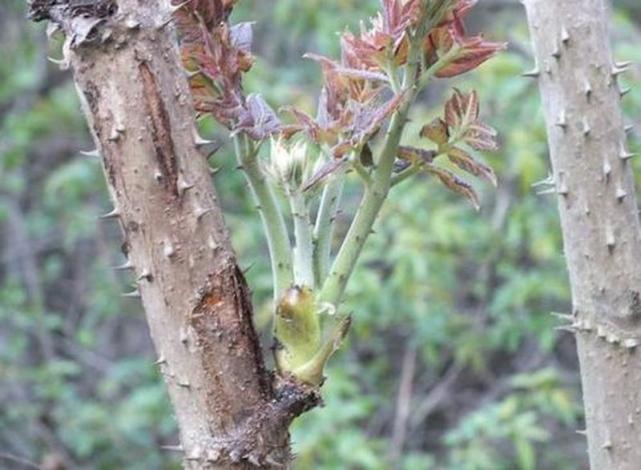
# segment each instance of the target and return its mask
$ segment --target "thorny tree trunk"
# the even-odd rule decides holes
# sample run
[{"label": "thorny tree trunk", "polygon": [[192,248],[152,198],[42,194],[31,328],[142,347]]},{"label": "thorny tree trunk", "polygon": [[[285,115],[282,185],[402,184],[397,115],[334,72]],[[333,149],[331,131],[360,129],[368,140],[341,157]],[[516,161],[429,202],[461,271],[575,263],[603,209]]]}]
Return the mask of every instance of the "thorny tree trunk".
[{"label": "thorny tree trunk", "polygon": [[525,0],[538,66],[530,75],[539,77],[547,125],[555,189],[558,199],[564,238],[564,246],[573,294],[572,330],[576,331],[581,370],[590,461],[593,469],[638,469],[641,464],[641,365],[641,237],[633,177],[620,103],[621,91],[617,83],[617,76],[624,71],[626,65],[614,63],[609,43],[608,10],[605,0]]},{"label": "thorny tree trunk", "polygon": [[103,164],[116,210],[109,216],[119,220],[125,239],[124,249],[137,282],[163,374],[175,410],[186,468],[233,468],[287,466],[290,458],[288,427],[294,417],[317,403],[317,394],[292,381],[281,380],[274,384],[265,368],[259,343],[253,324],[249,290],[237,265],[212,185],[206,160],[199,152],[190,93],[179,62],[168,0],[107,0],[97,1],[33,0],[30,15],[37,20],[48,19],[59,26],[67,37],[65,49]]}]

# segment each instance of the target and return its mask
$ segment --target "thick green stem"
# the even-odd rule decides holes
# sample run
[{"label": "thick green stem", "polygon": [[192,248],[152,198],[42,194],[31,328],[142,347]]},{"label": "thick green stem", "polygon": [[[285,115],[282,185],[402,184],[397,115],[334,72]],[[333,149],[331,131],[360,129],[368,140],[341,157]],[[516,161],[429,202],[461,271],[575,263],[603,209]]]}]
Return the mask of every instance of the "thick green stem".
[{"label": "thick green stem", "polygon": [[336,306],[340,303],[347,283],[354,269],[363,248],[365,242],[371,231],[391,187],[394,163],[410,107],[420,90],[441,67],[452,59],[456,53],[456,46],[441,57],[420,77],[419,72],[422,64],[420,47],[415,40],[410,53],[403,80],[403,89],[406,95],[402,104],[393,116],[389,125],[385,141],[372,182],[366,189],[355,217],[339,251],[329,274],[320,292],[319,301]]},{"label": "thick green stem", "polygon": [[313,263],[313,241],[311,221],[308,208],[303,193],[298,189],[294,189],[288,193],[292,217],[294,224],[295,245],[293,250],[294,258],[293,267],[295,283],[300,286],[306,286],[313,289],[315,285]]},{"label": "thick green stem", "polygon": [[293,280],[290,240],[281,209],[271,188],[268,184],[264,174],[260,167],[256,154],[246,135],[240,134],[234,137],[234,145],[237,159],[243,170],[260,213],[269,249],[274,283],[274,298],[278,299],[285,290],[292,286]]},{"label": "thick green stem", "polygon": [[331,270],[324,284],[319,296],[320,301],[329,303],[336,306],[340,303],[347,281],[352,273],[362,249],[389,191],[394,160],[401,137],[409,108],[409,100],[402,107],[393,117],[390,123],[381,158],[372,183],[365,191],[364,195],[355,217],[335,260]]},{"label": "thick green stem", "polygon": [[341,195],[344,182],[344,173],[342,173],[336,175],[328,182],[323,191],[319,208],[314,229],[314,251],[313,256],[316,284],[320,286],[328,274],[331,255],[331,248],[334,231],[335,222],[335,218],[340,202]]}]

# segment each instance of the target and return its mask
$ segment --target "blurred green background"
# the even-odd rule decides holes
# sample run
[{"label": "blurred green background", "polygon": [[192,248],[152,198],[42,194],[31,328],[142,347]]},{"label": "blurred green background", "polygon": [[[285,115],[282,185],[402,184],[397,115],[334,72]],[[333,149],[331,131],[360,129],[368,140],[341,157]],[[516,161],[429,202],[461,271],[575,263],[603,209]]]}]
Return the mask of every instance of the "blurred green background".
[{"label": "blurred green background", "polygon": [[[501,151],[486,156],[501,178],[498,190],[477,183],[484,204],[480,214],[432,180],[419,178],[399,187],[389,201],[347,294],[356,321],[347,345],[332,362],[324,392],[326,405],[297,420],[293,434],[297,469],[444,469],[448,470],[587,469],[584,435],[575,432],[583,427],[577,362],[572,337],[556,330],[557,322],[550,312],[569,312],[569,294],[554,196],[537,195],[531,184],[546,178],[549,170],[545,136],[535,83],[519,77],[532,63],[523,10],[517,0],[484,0],[470,17],[470,29],[510,43],[510,50],[461,81],[436,81],[422,96],[406,138],[411,143],[419,126],[441,111],[441,104],[452,86],[479,89],[485,120],[501,132]],[[48,45],[43,26],[25,21],[25,1],[3,0],[0,4],[0,468],[29,468],[12,458],[19,457],[44,468],[149,469],[179,468],[179,458],[161,447],[177,443],[176,428],[161,378],[153,364],[154,356],[140,302],[120,297],[133,280],[109,268],[122,263],[120,231],[114,223],[95,220],[110,207],[99,163],[78,153],[92,148],[68,72],[61,72],[46,56],[60,57],[59,45]],[[375,12],[376,0],[242,0],[234,14],[236,20],[256,20],[256,65],[247,80],[247,91],[260,91],[276,107],[290,103],[312,111],[321,81],[317,65],[300,57],[307,51],[337,56],[339,32]],[[259,221],[229,149],[211,159],[223,171],[215,178],[239,256],[254,292],[257,323],[265,333],[269,328],[270,273]],[[641,8],[636,0],[615,2],[613,35],[617,59],[641,62]],[[641,122],[641,68],[637,67],[623,79],[634,89],[624,100],[629,123]],[[225,138],[221,129],[206,121],[204,133]],[[341,217],[338,230],[345,231],[348,217]],[[357,193],[348,191],[348,201],[356,202]],[[631,146],[639,148],[638,135]]]}]

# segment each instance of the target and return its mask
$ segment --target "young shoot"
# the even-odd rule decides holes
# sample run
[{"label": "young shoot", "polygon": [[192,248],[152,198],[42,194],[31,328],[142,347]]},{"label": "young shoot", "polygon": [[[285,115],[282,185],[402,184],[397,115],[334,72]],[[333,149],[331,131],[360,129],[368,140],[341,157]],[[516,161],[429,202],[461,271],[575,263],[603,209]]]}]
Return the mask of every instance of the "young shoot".
[{"label": "young shoot", "polygon": [[[412,107],[419,93],[435,79],[457,76],[473,70],[506,46],[486,41],[480,36],[467,36],[462,20],[477,0],[382,0],[379,12],[359,34],[347,32],[341,36],[341,60],[334,60],[314,53],[306,56],[318,62],[324,78],[315,117],[293,107],[286,107],[281,119],[258,94],[244,95],[241,78],[252,66],[250,23],[231,25],[228,19],[235,0],[184,2],[176,13],[185,68],[188,73],[197,112],[212,115],[233,134],[236,155],[260,212],[271,258],[274,286],[274,315],[275,357],[279,374],[291,375],[314,386],[321,385],[326,362],[339,346],[349,329],[350,318],[341,308],[344,292],[390,191],[420,174],[433,175],[449,189],[467,197],[477,209],[480,202],[473,188],[450,168],[454,168],[497,184],[493,170],[477,159],[476,152],[496,149],[496,132],[479,120],[478,94],[456,90],[445,103],[443,116],[424,126],[420,134],[425,140],[425,149],[403,145],[403,135]],[[350,227],[341,239],[336,240],[335,220],[341,208],[341,195],[345,184],[361,185],[363,197],[354,213],[344,215],[350,218]],[[258,157],[259,147],[267,141],[270,145],[269,158]],[[446,159],[451,163],[449,168],[437,163]]]}]

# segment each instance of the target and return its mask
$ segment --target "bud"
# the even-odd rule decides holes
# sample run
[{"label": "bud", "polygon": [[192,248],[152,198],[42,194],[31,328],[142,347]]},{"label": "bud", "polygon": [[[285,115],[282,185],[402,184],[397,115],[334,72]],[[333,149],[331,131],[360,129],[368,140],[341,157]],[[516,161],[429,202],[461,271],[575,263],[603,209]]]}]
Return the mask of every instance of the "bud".
[{"label": "bud", "polygon": [[292,371],[309,361],[317,352],[321,344],[321,334],[320,321],[314,293],[310,288],[295,286],[285,291],[278,303],[276,310],[275,329],[275,335],[282,348],[275,353],[278,366],[281,371]]},{"label": "bud", "polygon": [[300,140],[290,145],[280,138],[276,139],[272,138],[269,163],[267,164],[265,169],[267,174],[278,184],[289,191],[300,188],[303,182],[313,170],[313,164],[309,155],[307,142]]}]

